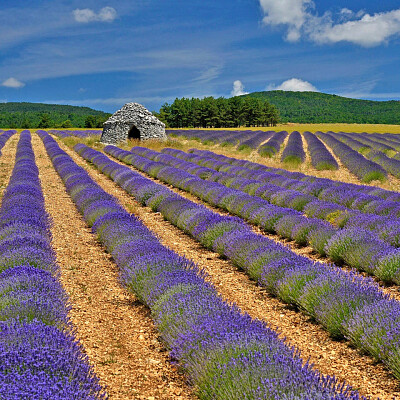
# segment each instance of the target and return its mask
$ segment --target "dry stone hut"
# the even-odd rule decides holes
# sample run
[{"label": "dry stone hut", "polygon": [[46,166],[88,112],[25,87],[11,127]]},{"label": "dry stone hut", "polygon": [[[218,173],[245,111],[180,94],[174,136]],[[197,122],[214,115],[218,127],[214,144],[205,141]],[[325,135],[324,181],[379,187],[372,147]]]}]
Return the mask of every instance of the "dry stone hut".
[{"label": "dry stone hut", "polygon": [[114,113],[103,125],[103,132],[101,138],[101,143],[113,144],[117,144],[122,141],[126,141],[131,138],[142,140],[155,139],[164,140],[168,139],[165,133],[165,124],[160,121],[149,111],[142,105],[138,103],[127,103],[119,110]]}]

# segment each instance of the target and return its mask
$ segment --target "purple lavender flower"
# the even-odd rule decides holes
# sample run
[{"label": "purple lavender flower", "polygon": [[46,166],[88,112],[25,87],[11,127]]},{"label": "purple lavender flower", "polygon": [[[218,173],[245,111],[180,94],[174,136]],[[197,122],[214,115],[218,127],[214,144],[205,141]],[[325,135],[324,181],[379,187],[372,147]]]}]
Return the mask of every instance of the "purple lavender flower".
[{"label": "purple lavender flower", "polygon": [[374,180],[379,180],[384,181],[387,177],[387,173],[382,167],[375,163],[368,160],[359,153],[346,144],[341,142],[334,137],[328,134],[319,133],[319,137],[332,148],[332,150],[346,167],[363,182],[368,183]]},{"label": "purple lavender flower", "polygon": [[283,163],[297,165],[303,163],[305,159],[305,153],[303,147],[302,139],[301,134],[297,131],[293,131],[290,135],[286,146],[282,153],[281,160]]},{"label": "purple lavender flower", "polygon": [[311,159],[311,163],[315,169],[320,170],[337,170],[339,167],[336,161],[332,155],[325,146],[313,133],[307,131],[303,133],[303,134],[307,142],[308,149]]},{"label": "purple lavender flower", "polygon": [[280,132],[276,132],[266,143],[259,147],[258,152],[262,157],[271,157],[280,151],[281,146],[288,134],[285,130]]}]

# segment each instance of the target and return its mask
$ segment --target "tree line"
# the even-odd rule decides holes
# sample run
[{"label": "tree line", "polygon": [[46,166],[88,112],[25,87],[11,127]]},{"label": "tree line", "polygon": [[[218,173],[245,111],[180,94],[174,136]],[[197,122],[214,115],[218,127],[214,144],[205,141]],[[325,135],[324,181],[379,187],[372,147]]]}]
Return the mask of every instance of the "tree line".
[{"label": "tree line", "polygon": [[56,105],[36,103],[20,103],[10,102],[10,103],[0,103],[0,128],[7,129],[19,129],[38,128],[42,129],[51,128],[101,128],[104,122],[108,119],[111,114],[85,107],[81,107],[65,105]]},{"label": "tree line", "polygon": [[222,128],[246,126],[275,126],[279,121],[279,113],[277,108],[263,99],[246,97],[234,97],[226,99],[222,97],[216,98],[211,96],[200,99],[198,98],[176,98],[172,104],[165,103],[160,109],[158,113],[154,112],[155,116],[165,123],[168,128]]},{"label": "tree line", "polygon": [[103,124],[108,118],[108,116],[98,115],[64,115],[44,113],[0,113],[0,128],[13,129],[22,129],[37,128],[41,129],[52,128],[102,128]]}]

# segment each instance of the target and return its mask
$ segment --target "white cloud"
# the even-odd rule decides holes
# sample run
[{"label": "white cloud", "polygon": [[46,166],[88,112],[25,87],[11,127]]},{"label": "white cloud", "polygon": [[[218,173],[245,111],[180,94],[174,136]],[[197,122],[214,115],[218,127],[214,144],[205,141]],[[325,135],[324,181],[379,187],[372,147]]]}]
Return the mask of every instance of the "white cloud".
[{"label": "white cloud", "polygon": [[93,10],[88,8],[84,9],[75,9],[73,12],[74,20],[80,23],[86,23],[99,21],[104,22],[111,22],[115,20],[117,16],[117,13],[115,9],[111,7],[104,7],[97,13]]},{"label": "white cloud", "polygon": [[283,83],[276,87],[273,85],[269,85],[266,90],[274,90],[293,91],[302,92],[307,91],[318,92],[317,88],[314,86],[309,82],[300,79],[294,78],[293,78],[283,82]]},{"label": "white cloud", "polygon": [[100,21],[110,22],[114,21],[117,17],[117,13],[115,9],[111,7],[105,7],[101,9],[98,14],[98,17]]},{"label": "white cloud", "polygon": [[17,88],[15,89],[21,88],[25,86],[25,83],[22,82],[16,79],[16,78],[11,77],[3,81],[1,85],[5,87],[12,88]]},{"label": "white cloud", "polygon": [[285,38],[289,41],[294,42],[304,38],[320,44],[330,43],[347,42],[366,47],[370,47],[377,46],[386,42],[395,36],[400,34],[400,9],[371,15],[362,10],[355,12],[347,8],[342,8],[335,18],[329,11],[320,16],[312,12],[314,4],[311,0],[259,0],[262,9],[265,15],[263,19],[264,24],[271,26],[285,25],[287,30]]},{"label": "white cloud", "polygon": [[310,14],[307,10],[313,7],[314,3],[310,0],[260,0],[260,4],[265,14],[263,21],[264,24],[273,26],[278,25],[287,25],[288,29],[286,37],[287,41],[297,41],[301,35],[300,30],[303,25]]},{"label": "white cloud", "polygon": [[245,92],[243,83],[239,80],[237,80],[233,82],[233,89],[231,92],[231,96],[238,96],[248,94],[248,92]]},{"label": "white cloud", "polygon": [[335,43],[343,41],[349,42],[360,45],[364,47],[371,47],[379,45],[387,41],[391,37],[400,33],[400,9],[384,13],[378,13],[373,15],[367,14],[363,15],[361,19],[352,20],[336,25],[332,23],[319,27],[313,32],[309,36],[315,41],[319,43]]}]

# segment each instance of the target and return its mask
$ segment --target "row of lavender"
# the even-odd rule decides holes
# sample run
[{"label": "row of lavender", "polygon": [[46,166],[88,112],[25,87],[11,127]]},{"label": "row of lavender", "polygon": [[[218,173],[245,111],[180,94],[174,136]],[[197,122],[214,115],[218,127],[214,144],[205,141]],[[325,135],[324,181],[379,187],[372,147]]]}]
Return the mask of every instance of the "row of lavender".
[{"label": "row of lavender", "polygon": [[217,143],[223,147],[228,146],[237,146],[238,151],[249,149],[254,150],[258,148],[260,144],[271,138],[276,133],[272,131],[262,132],[264,131],[228,131],[220,130],[216,131],[212,130],[168,130],[167,133],[170,137],[182,137],[199,141],[205,144],[213,144]]},{"label": "row of lavender", "polygon": [[288,135],[289,134],[285,131],[280,131],[282,132],[275,132],[273,136],[264,144],[259,147],[258,149],[258,153],[263,157],[271,157],[278,153],[279,152],[284,141]]},{"label": "row of lavender", "polygon": [[[323,143],[311,132],[304,132],[304,136],[307,144],[312,166],[318,170],[331,170],[338,169],[338,164],[332,155]],[[302,135],[296,130],[289,135],[288,141],[281,155],[281,162],[297,166],[305,161],[306,155],[303,145]],[[287,136],[287,132],[283,131],[281,132],[275,132],[267,142],[258,148],[258,153],[264,157],[271,157],[280,152],[283,143]]]},{"label": "row of lavender", "polygon": [[308,149],[313,167],[318,170],[337,170],[339,167],[337,162],[330,152],[326,147],[316,135],[310,132],[304,132],[304,136],[307,143]]},{"label": "row of lavender", "polygon": [[[192,139],[197,139],[201,141],[205,144],[213,143],[226,144],[234,144],[238,143],[237,150],[249,149],[257,150],[260,155],[264,157],[272,157],[280,152],[282,145],[288,134],[286,131],[274,132],[275,131],[262,132],[230,131],[183,131],[180,130],[176,131],[168,131],[172,137],[177,136],[183,136]],[[310,132],[306,132],[307,136],[305,135],[311,154],[312,164],[318,169],[337,169],[337,163],[323,144]],[[282,162],[297,165],[305,161],[305,154],[302,139],[300,133],[296,131],[290,134],[288,142],[282,154],[281,159]],[[252,135],[247,140],[248,134]],[[310,138],[311,135],[314,139]]]},{"label": "row of lavender", "polygon": [[[400,146],[394,139],[390,140],[383,136],[349,133],[317,132],[315,136],[312,132],[304,132],[304,137],[306,141],[311,159],[311,163],[317,170],[338,169],[338,164],[328,149],[318,138],[319,137],[328,145],[343,164],[347,168],[363,182],[368,183],[374,180],[385,181],[388,172],[395,176],[400,178],[400,153],[398,153]],[[268,131],[264,137],[259,131],[248,138],[249,132],[215,131],[175,131],[172,135],[196,138],[206,144],[213,143],[223,144],[227,143],[234,144],[239,143],[237,149],[240,150],[246,148],[257,150],[262,157],[271,157],[280,152],[282,145],[288,134],[286,131],[278,132]],[[305,161],[305,153],[301,134],[295,130],[289,136],[287,144],[282,153],[281,158],[282,163],[299,165]],[[366,159],[363,154],[367,155]]]},{"label": "row of lavender", "polygon": [[[315,133],[318,137],[310,132],[303,132],[308,145],[312,164],[317,170],[330,169],[338,169],[338,164],[324,144],[317,138],[321,138],[332,150],[335,154],[346,167],[363,182],[368,183],[374,180],[379,180],[384,181],[387,177],[388,172],[397,177],[400,177],[400,160],[396,158],[390,158],[389,156],[397,156],[400,147],[399,143],[375,135],[348,133],[341,132],[337,133],[331,132],[324,133],[320,132]],[[290,134],[288,142],[282,153],[281,160],[284,163],[295,164],[297,165],[304,162],[305,156],[302,139],[300,133],[295,131]],[[284,132],[277,132],[271,139],[258,149],[259,155],[270,157],[279,152],[286,135]]]},{"label": "row of lavender", "polygon": [[364,145],[363,152],[368,152],[368,149],[372,149],[380,151],[385,153],[386,155],[391,156],[395,154],[400,150],[400,144],[388,139],[382,135],[377,134],[357,133],[353,133],[339,132],[338,135],[348,137]]},{"label": "row of lavender", "polygon": [[[400,151],[400,138],[399,134],[379,134],[376,133],[368,135],[368,137],[373,139],[375,141],[373,142],[378,142],[386,144],[393,148],[398,152]],[[364,134],[364,136],[366,135],[368,134]]]},{"label": "row of lavender", "polygon": [[[346,168],[347,168],[363,182],[368,183],[374,180],[379,180],[384,181],[387,177],[387,172],[379,165],[363,157],[362,154],[343,143],[328,133],[317,132],[317,138],[309,140],[315,135],[308,131],[305,136],[310,149],[311,161],[312,165],[318,169],[337,169],[337,163],[332,156],[324,144],[317,139],[319,138],[331,148],[334,153],[340,160]],[[290,135],[288,143],[283,152],[281,158],[282,162],[294,160],[299,164],[305,161],[305,155],[301,136],[299,132],[294,132]],[[324,163],[319,160],[324,158]],[[267,142],[264,146],[269,146]]]},{"label": "row of lavender", "polygon": [[1,155],[1,151],[5,145],[6,143],[16,132],[15,130],[7,130],[9,131],[4,131],[4,132],[0,134],[0,157]]},{"label": "row of lavender", "polygon": [[330,134],[334,137],[344,143],[352,149],[365,155],[370,160],[381,166],[384,169],[395,177],[400,178],[400,160],[395,159],[388,156],[389,155],[396,155],[396,149],[388,144],[374,141],[361,135],[342,133],[338,134]]},{"label": "row of lavender", "polygon": [[239,151],[248,149],[251,150],[255,150],[264,142],[270,139],[275,133],[276,132],[271,131],[263,132],[259,131],[261,132],[257,132],[252,136],[246,140],[242,140],[240,145],[239,143],[237,148]]},{"label": "row of lavender", "polygon": [[[317,197],[322,200],[340,205],[346,208],[362,211],[364,213],[370,213],[385,216],[396,217],[400,216],[400,193],[394,191],[390,191],[377,187],[352,184],[332,180],[325,178],[318,178],[313,176],[309,176],[299,172],[292,172],[282,169],[274,168],[244,160],[232,158],[217,154],[210,151],[204,151],[192,149],[193,156],[187,161],[192,161],[201,165],[211,166],[218,170],[239,176],[271,183],[277,186],[312,196]],[[327,205],[329,213],[342,210],[340,207],[329,211],[335,204]]]},{"label": "row of lavender", "polygon": [[62,139],[70,137],[76,137],[82,139],[86,139],[92,137],[100,138],[101,134],[102,134],[102,130],[50,130],[49,132],[54,135]]},{"label": "row of lavender", "polygon": [[[205,144],[214,143],[218,143],[223,146],[228,143],[233,144],[239,143],[236,149],[240,150],[248,148],[253,150],[257,150],[261,156],[269,158],[274,156],[280,152],[283,143],[288,135],[286,131],[273,132],[273,131],[252,133],[254,135],[247,139],[249,132],[243,131],[186,131],[179,130],[177,131],[169,131],[170,137],[179,136],[183,136],[190,139],[196,139],[201,141]],[[315,135],[310,132],[305,132],[304,134],[310,153],[312,165],[318,170],[333,169],[338,169],[337,163],[325,146]],[[297,165],[305,161],[305,152],[303,146],[302,138],[299,132],[295,131],[290,134],[288,142],[281,156],[281,161],[285,163]]]},{"label": "row of lavender", "polygon": [[295,131],[290,134],[287,143],[282,153],[281,160],[284,163],[297,165],[304,162],[306,156],[304,151],[303,146],[302,138],[300,132]]},{"label": "row of lavender", "polygon": [[[135,173],[110,160],[100,153],[78,144],[75,149],[86,159],[91,162],[138,200],[161,214],[172,223],[196,239],[206,247],[212,249],[228,259],[248,273],[251,278],[256,280],[270,292],[285,302],[295,305],[317,320],[335,337],[346,337],[358,347],[365,350],[388,365],[395,375],[400,378],[400,359],[396,360],[400,344],[400,337],[398,333],[400,318],[400,304],[382,293],[377,284],[371,279],[324,264],[316,263],[261,235],[256,234],[240,220],[218,214],[184,198],[170,191],[164,186],[139,176]],[[187,173],[112,146],[106,146],[105,151],[152,176],[162,176],[169,181],[180,182],[178,186],[192,192],[201,192],[204,188],[198,178],[190,177]],[[127,176],[131,176],[131,183],[124,183]]]},{"label": "row of lavender", "polygon": [[[390,140],[377,134],[373,135],[338,132],[340,133],[328,132],[326,133],[318,132],[315,134],[331,147],[333,151],[345,166],[362,181],[368,183],[374,180],[385,180],[388,172],[397,177],[400,177],[400,160],[388,156],[395,156],[400,149],[400,144],[396,143],[395,139]],[[312,164],[317,170],[328,169],[338,169],[337,162],[326,147],[315,135],[310,132],[303,132],[308,145]],[[290,136],[287,144],[283,151],[281,158],[281,162],[299,164],[305,161],[305,155],[301,136],[299,132],[293,132]],[[279,138],[277,144],[274,140],[270,140],[258,149],[261,155],[270,157],[279,152],[282,144],[286,135],[278,132],[274,136]],[[335,139],[344,143],[339,143],[333,139]],[[366,155],[368,159],[364,158],[362,154]]]},{"label": "row of lavender", "polygon": [[[224,145],[237,145],[240,136],[238,132],[233,131],[217,130],[219,131],[211,130],[167,130],[166,132],[168,136],[173,137],[181,137],[193,140],[199,141],[205,144],[214,144],[216,143]],[[244,131],[242,136],[245,136],[250,132]]]},{"label": "row of lavender", "polygon": [[81,347],[75,338],[68,317],[68,298],[58,279],[59,271],[54,251],[51,246],[50,219],[44,208],[44,200],[39,179],[29,131],[23,131],[17,149],[15,165],[7,188],[3,197],[0,213],[0,383],[0,397],[8,400],[35,399],[97,399],[105,397],[98,380],[90,367]]},{"label": "row of lavender", "polygon": [[[171,356],[179,362],[195,384],[200,399],[242,399],[246,398],[269,399],[360,399],[359,395],[348,388],[337,384],[334,378],[321,376],[302,360],[295,348],[290,348],[271,330],[262,322],[253,320],[234,306],[223,301],[202,271],[193,263],[162,246],[157,238],[137,219],[124,210],[112,196],[105,192],[92,180],[84,169],[77,166],[49,135],[40,133],[54,166],[64,182],[68,192],[89,225],[113,257],[120,269],[123,282],[132,291],[149,307],[164,340],[171,350]],[[152,182],[109,160],[103,155],[83,145],[76,145],[80,152],[85,152],[87,158],[99,165],[104,172],[111,175],[127,188],[135,187],[141,194],[142,201],[148,199],[160,205],[168,200],[175,204],[175,208],[179,208],[180,200],[167,189],[155,186]],[[190,225],[206,215],[206,208],[199,213],[186,213],[186,224]],[[231,217],[227,223],[233,226],[242,225]],[[203,234],[208,230],[206,221],[203,217]],[[208,231],[209,241],[214,234]]]},{"label": "row of lavender", "polygon": [[[385,180],[388,172],[397,177],[400,177],[400,160],[391,157],[397,155],[400,149],[400,143],[396,141],[396,135],[391,135],[390,139],[378,134],[370,135],[366,133],[362,134],[339,132],[340,133],[328,132],[326,133],[318,132],[315,134],[331,147],[332,150],[345,166],[362,181],[368,183],[374,180]],[[329,155],[330,163],[335,164],[337,170],[337,163],[326,148],[322,152]],[[309,137],[315,136],[309,132],[305,132],[304,135],[309,146]],[[298,146],[297,153],[299,157],[302,149]],[[316,163],[312,160],[313,167]],[[312,153],[310,148],[311,157],[313,158]],[[363,157],[364,154],[367,158]]]},{"label": "row of lavender", "polygon": [[[180,185],[181,170],[185,171],[188,179],[197,179],[197,185],[191,188],[191,193],[210,203],[259,226],[266,231],[294,240],[300,245],[308,245],[322,255],[328,255],[334,262],[345,262],[349,265],[368,272],[385,281],[400,283],[400,251],[391,245],[399,246],[400,230],[398,222],[394,220],[347,210],[306,195],[254,180],[239,177],[207,168],[203,162],[201,167],[184,159],[192,159],[193,155],[172,149],[164,149],[162,154],[143,148],[133,148],[131,151],[160,163],[161,169],[157,171],[156,177],[170,184],[176,185],[185,190],[186,182]],[[338,228],[320,219],[324,217],[332,222],[332,213],[340,224]],[[179,179],[175,180],[168,165],[179,169],[175,171]],[[319,217],[318,219],[304,216],[297,210]],[[293,208],[282,207],[271,203],[287,204]],[[218,164],[215,160],[209,159],[210,164]],[[164,175],[164,168],[170,172]],[[342,229],[344,225],[348,229]]]}]

